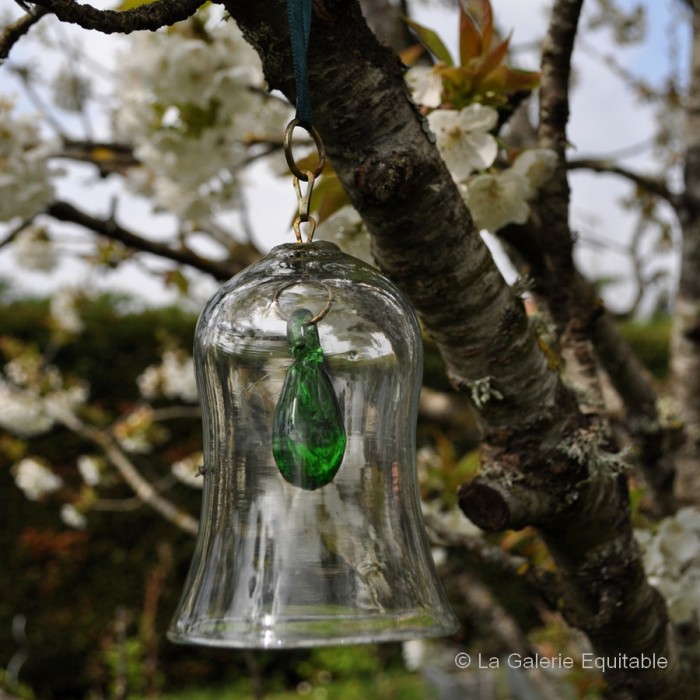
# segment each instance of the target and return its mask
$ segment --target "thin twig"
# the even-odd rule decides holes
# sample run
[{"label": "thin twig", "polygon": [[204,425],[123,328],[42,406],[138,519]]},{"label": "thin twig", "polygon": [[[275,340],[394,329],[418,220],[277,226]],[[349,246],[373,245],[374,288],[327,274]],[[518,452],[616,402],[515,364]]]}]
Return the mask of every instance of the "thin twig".
[{"label": "thin twig", "polygon": [[134,31],[143,30],[153,31],[164,26],[168,26],[191,17],[204,2],[200,0],[157,0],[125,11],[100,10],[88,4],[81,4],[72,0],[32,0],[34,4],[46,9],[56,15],[61,21],[76,24],[86,29],[96,30],[107,34],[116,33],[128,34]]},{"label": "thin twig", "polygon": [[13,23],[6,26],[0,35],[0,65],[9,55],[9,53],[17,41],[28,32],[30,28],[49,12],[43,8],[37,8],[33,13],[29,13],[21,17]]},{"label": "thin twig", "polygon": [[679,196],[670,191],[663,181],[652,176],[644,175],[606,159],[581,158],[570,160],[567,164],[568,170],[576,170],[585,169],[600,173],[604,173],[617,175],[630,181],[639,187],[667,201],[672,207],[677,208],[679,204]]},{"label": "thin twig", "polygon": [[183,264],[210,274],[219,280],[226,280],[245,267],[249,260],[242,264],[234,259],[229,263],[211,260],[200,256],[191,251],[179,249],[174,249],[167,245],[149,240],[124,228],[111,219],[99,219],[78,209],[69,203],[58,201],[48,206],[46,214],[61,221],[74,223],[105,237],[118,241],[135,250],[148,253]]},{"label": "thin twig", "polygon": [[36,216],[32,216],[26,219],[25,219],[12,229],[9,232],[0,242],[0,248],[2,248],[13,242],[18,235],[32,224]]},{"label": "thin twig", "polygon": [[86,424],[73,413],[66,410],[54,411],[48,410],[52,418],[68,429],[99,447],[109,461],[113,464],[124,480],[132,489],[139,499],[161,515],[167,520],[189,534],[196,535],[198,530],[198,521],[158,493],[154,486],[144,478],[122,449],[110,434]]},{"label": "thin twig", "polygon": [[510,554],[498,546],[491,543],[483,537],[466,535],[455,531],[441,522],[440,518],[430,513],[424,513],[425,525],[437,540],[449,545],[462,548],[473,554],[484,563],[498,569],[506,574],[521,577],[529,583],[539,594],[544,602],[554,609],[561,594],[554,574],[534,566],[526,558]]}]

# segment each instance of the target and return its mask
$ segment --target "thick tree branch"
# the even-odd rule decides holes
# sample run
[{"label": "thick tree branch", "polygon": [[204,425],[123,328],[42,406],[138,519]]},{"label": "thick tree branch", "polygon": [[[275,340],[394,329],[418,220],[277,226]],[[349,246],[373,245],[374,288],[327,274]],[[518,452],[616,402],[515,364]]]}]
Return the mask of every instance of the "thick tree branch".
[{"label": "thick tree branch", "polygon": [[43,8],[39,8],[35,12],[24,15],[13,23],[6,26],[0,34],[0,64],[8,57],[11,50],[16,42],[29,31],[29,29],[49,12]]},{"label": "thick tree branch", "polygon": [[238,254],[229,262],[217,262],[200,256],[189,250],[171,248],[170,246],[147,239],[124,228],[111,219],[99,219],[80,210],[68,203],[58,201],[48,206],[46,214],[58,220],[77,224],[102,236],[118,241],[135,250],[151,254],[186,265],[212,275],[219,280],[227,280],[259,257],[259,253],[249,244],[238,244]]},{"label": "thick tree branch", "polygon": [[678,505],[674,495],[675,462],[673,457],[678,440],[677,429],[665,423],[659,414],[657,403],[658,397],[652,379],[625,339],[621,336],[613,318],[605,312],[594,325],[593,338],[597,355],[610,380],[625,406],[628,428],[638,448],[638,461],[659,514],[668,515],[674,512]]},{"label": "thick tree branch", "polygon": [[678,465],[679,475],[677,489],[679,499],[688,503],[700,504],[700,4],[694,2],[693,16],[692,52],[686,114],[685,142],[686,146],[684,169],[685,193],[679,216],[683,237],[679,286],[675,302],[671,348],[671,382],[678,411],[685,424],[687,443]]},{"label": "thick tree branch", "polygon": [[671,513],[676,506],[672,491],[674,472],[668,429],[661,425],[656,406],[657,400],[653,384],[604,309],[595,288],[577,271],[573,258],[573,238],[569,223],[569,189],[567,169],[586,168],[625,176],[677,207],[679,200],[660,181],[634,173],[607,161],[582,159],[567,163],[565,150],[567,143],[566,130],[569,112],[568,91],[571,59],[582,0],[560,0],[554,5],[542,60],[540,123],[538,131],[541,146],[555,150],[560,158],[556,173],[545,188],[535,206],[532,221],[523,227],[511,227],[501,232],[501,236],[525,263],[528,274],[536,280],[536,291],[548,306],[560,332],[567,373],[580,395],[586,396],[587,412],[593,416],[604,408],[598,379],[596,359],[601,361],[625,404],[631,433],[639,448],[639,462],[659,513]]},{"label": "thick tree branch", "polygon": [[87,4],[81,4],[73,0],[30,0],[36,5],[56,15],[61,21],[76,24],[86,29],[96,30],[105,33],[121,33],[126,34],[140,30],[154,30],[186,19],[195,13],[204,2],[203,0],[157,0],[135,8],[123,11],[99,10]]},{"label": "thick tree branch", "polygon": [[[628,430],[635,442],[636,452],[635,457],[647,485],[654,509],[659,514],[671,514],[678,506],[674,493],[675,460],[674,454],[678,441],[678,429],[666,424],[658,412],[658,396],[653,380],[618,329],[614,317],[600,306],[592,316],[587,329],[594,347],[596,358],[606,373],[624,405]],[[499,236],[506,245],[515,265],[538,280],[543,269],[539,229],[531,222],[523,226],[510,226],[499,232]],[[593,284],[578,274],[572,282],[580,292],[580,298],[586,300],[595,308],[598,293]],[[496,517],[496,512],[491,508],[491,518]]]},{"label": "thick tree branch", "polygon": [[619,165],[611,161],[591,158],[570,159],[566,165],[569,170],[578,170],[582,169],[589,170],[599,173],[604,173],[617,175],[630,181],[640,188],[665,200],[675,209],[680,205],[681,197],[670,191],[663,180],[652,176],[644,175]]},{"label": "thick tree branch", "polygon": [[535,209],[538,218],[541,222],[540,228],[542,259],[542,270],[536,271],[539,290],[547,301],[555,321],[562,332],[570,317],[570,302],[579,296],[560,280],[574,280],[573,242],[568,220],[570,191],[566,171],[567,126],[569,115],[569,103],[568,96],[572,54],[583,0],[558,0],[554,4],[542,55],[538,136],[540,146],[554,150],[558,156],[558,164],[555,173],[545,188]]}]

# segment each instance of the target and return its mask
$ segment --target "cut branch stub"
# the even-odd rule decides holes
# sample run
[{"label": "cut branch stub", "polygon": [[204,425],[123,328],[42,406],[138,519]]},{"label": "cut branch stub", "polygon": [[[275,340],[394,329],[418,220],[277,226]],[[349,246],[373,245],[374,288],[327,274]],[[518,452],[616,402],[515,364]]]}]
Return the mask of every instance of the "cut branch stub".
[{"label": "cut branch stub", "polygon": [[513,483],[505,484],[483,477],[477,477],[461,486],[458,491],[458,499],[460,508],[473,523],[487,532],[495,532],[507,529],[519,529],[527,525],[538,524],[557,510],[552,498]]}]

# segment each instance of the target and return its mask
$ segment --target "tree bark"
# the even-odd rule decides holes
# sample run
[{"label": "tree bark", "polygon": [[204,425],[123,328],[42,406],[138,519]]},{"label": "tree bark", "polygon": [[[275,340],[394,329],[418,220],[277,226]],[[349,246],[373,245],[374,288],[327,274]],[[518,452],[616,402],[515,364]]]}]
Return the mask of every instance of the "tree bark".
[{"label": "tree bark", "polygon": [[679,415],[684,423],[686,443],[678,463],[677,493],[681,502],[700,504],[700,8],[693,6],[693,31],[692,52],[685,135],[686,149],[684,173],[685,191],[682,203],[678,210],[683,237],[681,270],[678,291],[675,301],[671,349],[671,383]]},{"label": "tree bark", "polygon": [[[485,437],[482,475],[462,489],[461,506],[477,524],[497,529],[537,524],[557,563],[564,594],[563,607],[569,621],[585,630],[600,656],[658,654],[668,659],[668,669],[610,671],[607,678],[617,697],[662,699],[678,696],[685,677],[660,595],[647,584],[630,524],[625,479],[614,456],[606,453],[599,427],[578,409],[575,399],[540,349],[520,302],[500,276],[438,154],[424,119],[409,99],[398,60],[377,42],[364,22],[356,1],[320,0],[315,1],[309,60],[314,121],[340,179],[371,232],[375,257],[382,269],[408,294],[425,327],[440,349],[453,383],[478,398]],[[228,0],[224,3],[262,59],[268,83],[295,98],[284,6],[282,0]],[[571,244],[564,239],[558,241],[565,251]]]}]

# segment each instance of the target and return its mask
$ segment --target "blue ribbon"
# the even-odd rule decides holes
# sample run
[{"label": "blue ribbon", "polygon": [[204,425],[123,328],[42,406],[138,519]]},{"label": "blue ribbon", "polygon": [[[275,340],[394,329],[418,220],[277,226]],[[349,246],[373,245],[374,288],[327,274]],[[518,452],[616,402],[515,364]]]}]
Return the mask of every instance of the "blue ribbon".
[{"label": "blue ribbon", "polygon": [[311,24],[312,0],[288,0],[288,14],[291,44],[296,86],[296,117],[302,127],[310,131],[312,124],[312,118],[307,59],[307,54]]}]

